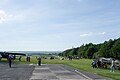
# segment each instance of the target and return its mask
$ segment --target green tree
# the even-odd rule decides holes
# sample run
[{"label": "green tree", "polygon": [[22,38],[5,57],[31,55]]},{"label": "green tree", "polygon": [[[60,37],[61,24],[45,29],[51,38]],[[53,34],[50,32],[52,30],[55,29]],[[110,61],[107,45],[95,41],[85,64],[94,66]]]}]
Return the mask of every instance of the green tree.
[{"label": "green tree", "polygon": [[89,47],[86,52],[88,58],[91,59],[92,59],[94,54],[96,51],[94,46],[92,45],[90,46]]},{"label": "green tree", "polygon": [[91,44],[93,43],[85,44],[84,46],[84,44],[79,47],[66,50],[63,52],[59,54],[63,56],[73,55],[77,55],[84,58],[88,58],[103,57],[110,57],[119,58],[120,60],[120,38],[116,39],[113,40],[111,39],[108,41],[103,42],[105,43],[95,44]]},{"label": "green tree", "polygon": [[112,57],[119,59],[120,59],[120,37],[115,43],[116,44],[112,47],[111,52],[112,50]]}]

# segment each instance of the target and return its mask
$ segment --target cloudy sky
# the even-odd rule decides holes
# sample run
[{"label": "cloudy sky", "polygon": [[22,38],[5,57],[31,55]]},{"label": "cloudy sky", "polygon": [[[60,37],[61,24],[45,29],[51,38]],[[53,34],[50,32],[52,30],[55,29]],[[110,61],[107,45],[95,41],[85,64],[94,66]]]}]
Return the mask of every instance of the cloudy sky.
[{"label": "cloudy sky", "polygon": [[105,41],[106,40],[119,38],[120,36],[120,0],[0,0],[0,51],[26,50],[33,51],[31,50],[44,51],[57,51],[61,51],[74,47],[79,47],[80,45],[92,42],[93,43],[101,43]]}]

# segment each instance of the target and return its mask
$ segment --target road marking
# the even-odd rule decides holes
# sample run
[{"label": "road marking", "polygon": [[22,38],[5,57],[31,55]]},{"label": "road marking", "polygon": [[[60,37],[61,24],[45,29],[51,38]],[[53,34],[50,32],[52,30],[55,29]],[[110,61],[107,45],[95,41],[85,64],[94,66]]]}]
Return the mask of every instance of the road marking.
[{"label": "road marking", "polygon": [[28,65],[33,65],[33,63],[32,63]]},{"label": "road marking", "polygon": [[89,77],[83,74],[77,70],[74,71],[78,73],[89,80],[94,80]]}]

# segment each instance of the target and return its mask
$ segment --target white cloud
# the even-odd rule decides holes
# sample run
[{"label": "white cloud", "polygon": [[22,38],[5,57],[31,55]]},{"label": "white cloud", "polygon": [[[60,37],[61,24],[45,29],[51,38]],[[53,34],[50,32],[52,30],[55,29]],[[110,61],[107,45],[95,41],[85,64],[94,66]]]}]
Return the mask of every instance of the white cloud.
[{"label": "white cloud", "polygon": [[0,10],[0,23],[2,23],[9,20],[13,18],[14,16],[10,14],[7,14],[4,10]]},{"label": "white cloud", "polygon": [[91,33],[86,33],[79,35],[82,37],[92,36],[101,35],[105,35],[107,33],[105,32],[100,32],[96,33],[90,32]]},{"label": "white cloud", "polygon": [[91,36],[93,34],[91,33],[86,33],[79,35],[82,37]]},{"label": "white cloud", "polygon": [[23,18],[23,15],[19,15],[7,14],[4,10],[0,10],[0,23],[4,23],[3,22],[16,20]]},{"label": "white cloud", "polygon": [[6,20],[6,16],[7,16],[3,10],[0,10],[0,23],[2,23]]}]

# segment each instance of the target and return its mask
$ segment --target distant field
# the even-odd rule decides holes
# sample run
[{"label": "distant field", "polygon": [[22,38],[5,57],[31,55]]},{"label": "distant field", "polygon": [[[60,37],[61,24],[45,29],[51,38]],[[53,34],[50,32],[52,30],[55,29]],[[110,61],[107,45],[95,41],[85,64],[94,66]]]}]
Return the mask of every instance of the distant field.
[{"label": "distant field", "polygon": [[[90,72],[98,74],[104,76],[111,78],[114,80],[120,80],[120,70],[116,70],[115,72],[110,72],[110,70],[108,69],[92,68],[91,65],[92,60],[90,59],[86,59],[74,60],[70,61],[67,59],[63,60],[55,59],[52,60],[48,59],[42,59],[42,64],[63,64],[71,66],[75,68],[76,68]],[[13,62],[21,63],[29,64],[30,63],[37,64],[37,61],[36,56],[38,55],[35,55],[31,57],[31,62],[26,62],[26,58],[24,57],[23,57],[21,62],[19,62],[17,59]],[[45,56],[47,55],[42,55]]]}]

